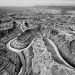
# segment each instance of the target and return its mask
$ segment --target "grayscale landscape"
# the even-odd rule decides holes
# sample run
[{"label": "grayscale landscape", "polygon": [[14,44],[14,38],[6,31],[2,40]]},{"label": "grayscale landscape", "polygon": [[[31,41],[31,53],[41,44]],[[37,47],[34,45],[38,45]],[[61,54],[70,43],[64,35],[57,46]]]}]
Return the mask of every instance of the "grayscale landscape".
[{"label": "grayscale landscape", "polygon": [[[33,6],[9,6],[0,6],[0,75],[75,75],[75,5],[73,4],[62,4],[41,5],[37,5],[37,4]],[[12,2],[11,4],[13,4]]]}]

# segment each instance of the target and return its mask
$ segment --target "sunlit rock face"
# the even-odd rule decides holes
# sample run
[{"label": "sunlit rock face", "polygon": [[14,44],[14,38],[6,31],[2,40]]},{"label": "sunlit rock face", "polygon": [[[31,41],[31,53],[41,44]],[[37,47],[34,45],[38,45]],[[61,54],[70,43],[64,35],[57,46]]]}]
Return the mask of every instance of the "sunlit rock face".
[{"label": "sunlit rock face", "polygon": [[0,75],[18,75],[18,73],[19,73],[22,66],[22,64],[20,58],[16,53],[9,51],[6,47],[4,48],[5,47],[0,47]]},{"label": "sunlit rock face", "polygon": [[[27,57],[28,62],[27,60],[28,64],[29,63],[27,66],[27,71],[28,70],[27,72],[29,72],[25,74],[33,75],[37,74],[35,75],[50,75],[48,74],[57,75],[66,75],[67,74],[66,70],[69,70],[67,69],[69,68],[65,69],[66,67],[64,66],[67,66],[63,63],[61,62],[64,62],[60,60],[57,56],[54,50],[50,44],[46,42],[49,42],[45,40],[47,39],[43,38],[45,39],[40,38],[36,39],[34,43],[32,45],[28,50],[30,53],[29,52],[30,56]],[[62,51],[64,46],[65,48],[63,49],[67,49],[66,48],[64,45],[62,48]],[[30,71],[29,68],[28,67],[29,67],[30,64]],[[58,63],[60,64],[55,64]],[[30,58],[32,59],[29,59]]]},{"label": "sunlit rock face", "polygon": [[44,41],[46,48],[47,46],[47,51],[51,53],[52,58],[54,61],[59,63],[65,65],[64,62],[62,62],[60,58],[56,52],[54,48],[47,38],[43,37],[43,41]]},{"label": "sunlit rock face", "polygon": [[32,65],[33,73],[40,75],[43,74],[43,75],[48,74],[50,74],[50,69],[49,71],[50,67],[50,64],[52,61],[49,51],[48,53],[47,50],[45,46],[43,41],[41,40],[43,39],[37,39],[35,43],[34,42],[33,47],[34,57],[32,61]]}]

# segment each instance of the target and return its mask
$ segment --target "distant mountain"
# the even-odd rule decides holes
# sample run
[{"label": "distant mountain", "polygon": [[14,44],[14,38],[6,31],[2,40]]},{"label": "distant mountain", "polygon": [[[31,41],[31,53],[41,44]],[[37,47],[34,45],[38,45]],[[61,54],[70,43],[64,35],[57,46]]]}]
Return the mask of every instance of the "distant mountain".
[{"label": "distant mountain", "polygon": [[60,5],[54,4],[46,5],[42,5],[30,6],[26,7],[28,6],[24,7],[26,6],[7,6],[1,7],[0,5],[0,11],[8,11],[6,12],[10,11],[9,12],[15,11],[13,12],[18,11],[22,11],[27,10],[32,8],[36,8],[37,9],[38,8],[39,9],[43,8],[48,9],[55,9],[68,10],[75,10],[75,4],[69,4],[63,3],[65,4],[58,4]]},{"label": "distant mountain", "polygon": [[60,9],[63,10],[61,9],[66,10],[75,10],[75,5],[73,4],[64,4],[58,5],[54,4],[56,5],[52,4],[50,5],[38,5],[34,7],[37,8],[41,8],[54,9]]},{"label": "distant mountain", "polygon": [[62,4],[53,4],[51,5],[58,6],[75,6],[75,4],[72,4],[64,3]]}]

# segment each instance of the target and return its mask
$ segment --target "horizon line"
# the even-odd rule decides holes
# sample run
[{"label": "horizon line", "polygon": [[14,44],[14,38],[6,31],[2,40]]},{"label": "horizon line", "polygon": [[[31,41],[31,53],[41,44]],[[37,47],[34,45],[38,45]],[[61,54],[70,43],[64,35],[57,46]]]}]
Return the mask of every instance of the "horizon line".
[{"label": "horizon line", "polygon": [[45,6],[75,6],[75,4],[70,3],[72,4],[67,3],[63,3],[57,4],[54,3],[45,5],[44,4],[42,5],[38,4],[40,5],[31,5],[25,6],[27,5],[23,6],[25,5],[0,5],[0,7],[10,7],[8,6],[13,7],[32,7]]}]

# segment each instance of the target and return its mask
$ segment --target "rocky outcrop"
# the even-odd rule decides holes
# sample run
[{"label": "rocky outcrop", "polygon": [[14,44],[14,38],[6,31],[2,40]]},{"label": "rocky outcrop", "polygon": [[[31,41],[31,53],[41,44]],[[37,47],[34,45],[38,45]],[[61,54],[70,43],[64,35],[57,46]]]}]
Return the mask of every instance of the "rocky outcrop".
[{"label": "rocky outcrop", "polygon": [[6,73],[10,75],[15,75],[13,74],[17,75],[19,72],[22,66],[22,64],[19,56],[15,53],[9,51],[6,47],[0,46],[0,75],[3,75],[3,73]]}]

